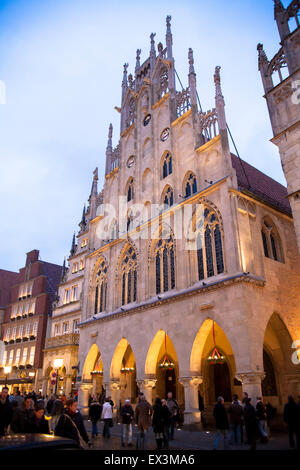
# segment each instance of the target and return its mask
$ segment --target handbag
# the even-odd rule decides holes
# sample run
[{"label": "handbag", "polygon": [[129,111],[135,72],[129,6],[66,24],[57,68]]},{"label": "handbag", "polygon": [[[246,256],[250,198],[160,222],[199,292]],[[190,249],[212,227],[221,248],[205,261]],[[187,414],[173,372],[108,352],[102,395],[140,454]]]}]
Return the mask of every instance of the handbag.
[{"label": "handbag", "polygon": [[72,419],[72,418],[65,414],[65,418],[68,418],[70,422],[71,422],[77,433],[79,440],[79,444],[82,449],[88,449],[89,447],[89,445],[85,442],[80,433],[75,423]]}]

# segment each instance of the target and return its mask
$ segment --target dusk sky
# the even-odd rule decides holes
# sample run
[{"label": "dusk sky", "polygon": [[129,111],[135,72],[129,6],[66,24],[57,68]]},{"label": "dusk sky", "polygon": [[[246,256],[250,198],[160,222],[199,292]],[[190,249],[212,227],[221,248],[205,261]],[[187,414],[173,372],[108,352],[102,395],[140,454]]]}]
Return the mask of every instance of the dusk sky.
[{"label": "dusk sky", "polygon": [[137,47],[142,49],[141,63],[148,57],[150,48],[150,32],[156,32],[156,46],[160,41],[165,45],[166,14],[172,16],[173,49],[176,70],[184,86],[187,86],[188,62],[187,55],[189,46],[193,48],[198,92],[203,110],[214,107],[214,88],[213,75],[216,64],[221,66],[222,89],[225,100],[227,121],[242,158],[285,185],[277,148],[269,141],[272,133],[257,61],[257,42],[263,42],[269,60],[278,51],[279,39],[271,0],[200,0],[140,2],[136,1],[68,0],[41,1],[37,0],[0,0],[0,79],[6,86],[6,104],[0,104],[0,156],[1,160],[0,211],[1,229],[0,268],[16,271],[25,264],[25,253],[33,249],[40,249],[41,260],[62,264],[64,256],[69,254],[73,232],[78,230],[83,207],[90,193],[93,169],[99,168],[99,191],[103,185],[107,138],[109,123],[114,125],[113,146],[119,142],[119,115],[113,108],[120,105],[123,64],[129,61],[129,73],[134,71]]}]

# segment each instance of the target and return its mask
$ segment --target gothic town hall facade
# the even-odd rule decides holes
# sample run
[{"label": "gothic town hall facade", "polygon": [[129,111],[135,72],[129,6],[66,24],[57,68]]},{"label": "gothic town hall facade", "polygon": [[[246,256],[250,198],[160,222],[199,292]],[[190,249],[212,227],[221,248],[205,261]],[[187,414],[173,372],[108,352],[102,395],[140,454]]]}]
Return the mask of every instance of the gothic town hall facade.
[{"label": "gothic town hall facade", "polygon": [[[300,108],[286,91],[300,66],[300,27],[290,31],[287,26],[294,9],[284,9],[280,2],[275,2],[280,28],[286,22],[279,53],[270,62],[259,44],[259,64],[274,130],[274,143],[279,146],[293,145],[293,153],[280,148],[281,159],[294,155],[295,171],[288,174],[290,187],[293,173],[296,183],[291,201],[286,188],[230,152],[220,68],[216,66],[212,82],[215,96],[210,110],[202,110],[197,93],[193,51],[187,50],[188,88],[179,90],[175,88],[175,64],[172,47],[171,16],[166,19],[166,44],[155,43],[155,34],[150,34],[150,56],[142,63],[138,49],[134,74],[128,74],[128,64],[124,65],[120,114],[120,135],[109,126],[103,191],[98,189],[98,170],[94,172],[91,194],[69,260],[69,277],[74,276],[73,263],[81,256],[84,260],[78,295],[80,311],[77,386],[79,390],[79,405],[85,413],[89,395],[100,393],[103,387],[117,406],[128,397],[135,403],[138,391],[142,390],[149,402],[172,391],[183,411],[186,424],[200,420],[198,398],[200,393],[208,409],[220,394],[229,402],[233,394],[245,391],[255,400],[260,395],[281,411],[288,394],[300,395],[300,368],[296,350],[300,334],[300,257],[297,245],[299,208],[299,179],[300,171],[299,130]],[[273,72],[277,72],[284,63],[290,74],[276,85],[272,83]],[[284,171],[293,163],[287,161]]]}]

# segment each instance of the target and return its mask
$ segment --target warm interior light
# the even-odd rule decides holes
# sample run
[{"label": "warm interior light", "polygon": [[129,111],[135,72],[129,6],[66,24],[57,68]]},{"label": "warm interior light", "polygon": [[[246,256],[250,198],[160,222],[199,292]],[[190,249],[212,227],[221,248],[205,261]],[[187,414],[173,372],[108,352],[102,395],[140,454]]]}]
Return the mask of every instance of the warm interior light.
[{"label": "warm interior light", "polygon": [[5,366],[4,368],[4,372],[5,374],[9,374],[11,371],[12,367],[10,366]]},{"label": "warm interior light", "polygon": [[54,361],[54,365],[55,369],[61,368],[63,364],[63,359],[55,359]]}]

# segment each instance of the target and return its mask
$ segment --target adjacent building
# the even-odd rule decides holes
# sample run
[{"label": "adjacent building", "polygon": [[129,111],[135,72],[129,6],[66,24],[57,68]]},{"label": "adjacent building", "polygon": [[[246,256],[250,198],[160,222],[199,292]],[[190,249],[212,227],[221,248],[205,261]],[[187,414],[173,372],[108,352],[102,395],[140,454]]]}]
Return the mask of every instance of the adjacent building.
[{"label": "adjacent building", "polygon": [[42,378],[43,351],[45,342],[48,320],[52,312],[52,304],[62,273],[62,267],[58,265],[39,260],[39,250],[33,250],[27,254],[25,266],[19,270],[16,281],[11,289],[10,302],[5,309],[4,320],[2,327],[2,339],[5,345],[1,364],[5,372],[5,377],[1,379],[2,384],[6,383],[12,392],[18,389],[22,391],[41,390]]}]

